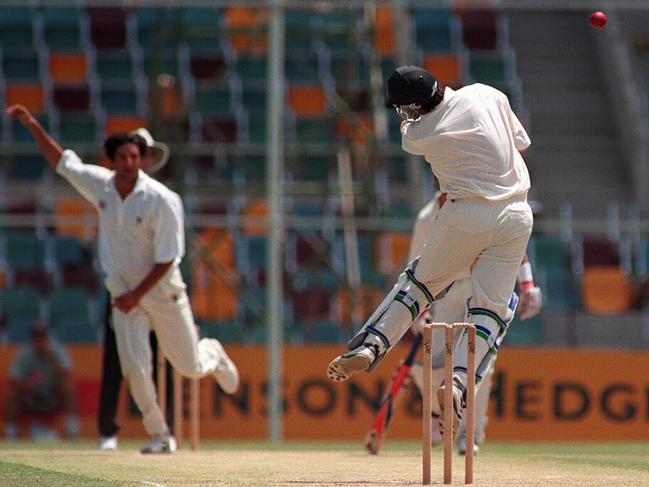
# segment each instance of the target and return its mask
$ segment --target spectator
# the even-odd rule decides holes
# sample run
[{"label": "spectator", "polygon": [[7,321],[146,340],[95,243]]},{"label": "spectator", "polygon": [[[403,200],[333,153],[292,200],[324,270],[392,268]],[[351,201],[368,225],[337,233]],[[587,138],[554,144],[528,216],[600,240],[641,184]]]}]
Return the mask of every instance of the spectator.
[{"label": "spectator", "polygon": [[17,420],[27,418],[31,423],[31,436],[35,439],[57,438],[56,432],[45,427],[40,421],[51,423],[62,414],[65,415],[65,437],[76,438],[79,432],[79,421],[77,415],[77,403],[71,379],[71,361],[65,349],[54,339],[49,334],[47,326],[39,322],[31,328],[31,342],[22,346],[17,352],[11,363],[9,378],[9,387],[6,398],[6,414],[5,437],[12,440],[19,436]]}]

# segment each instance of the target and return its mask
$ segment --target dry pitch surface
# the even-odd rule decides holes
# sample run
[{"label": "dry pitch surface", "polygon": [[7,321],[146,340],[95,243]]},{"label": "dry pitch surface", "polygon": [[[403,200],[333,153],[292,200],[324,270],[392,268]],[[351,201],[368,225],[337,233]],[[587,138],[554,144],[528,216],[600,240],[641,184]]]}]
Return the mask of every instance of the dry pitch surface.
[{"label": "dry pitch surface", "polygon": [[[275,445],[262,442],[204,442],[199,452],[182,450],[172,455],[143,456],[137,452],[138,443],[122,442],[118,452],[96,452],[94,443],[82,442],[39,444],[28,442],[0,442],[0,487],[49,486],[221,486],[382,486],[421,485],[421,452],[416,442],[387,442],[380,456],[368,456],[358,443],[286,443]],[[492,443],[484,446],[476,460],[475,486],[542,487],[631,486],[649,486],[649,443],[566,444]],[[442,451],[438,448],[433,451],[433,485],[442,485]],[[463,457],[454,455],[454,485],[463,485]]]}]

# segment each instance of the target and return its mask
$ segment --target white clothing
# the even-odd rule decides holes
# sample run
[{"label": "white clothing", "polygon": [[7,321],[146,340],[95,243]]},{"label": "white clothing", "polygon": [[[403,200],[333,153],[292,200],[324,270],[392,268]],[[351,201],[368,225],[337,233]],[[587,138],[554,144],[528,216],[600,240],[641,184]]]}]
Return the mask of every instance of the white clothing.
[{"label": "white clothing", "polygon": [[114,185],[114,172],[100,166],[84,164],[73,151],[65,150],[56,171],[68,180],[81,194],[97,208],[99,216],[100,260],[106,274],[106,286],[114,298],[122,295],[139,285],[156,263],[174,262],[167,271],[141,299],[137,306],[128,313],[112,307],[112,319],[122,372],[129,385],[129,390],[142,414],[145,430],[152,435],[169,435],[169,429],[156,400],[156,392],[152,378],[152,354],[149,341],[150,327],[155,331],[160,347],[175,369],[185,377],[200,378],[217,370],[223,354],[213,339],[199,339],[186,290],[178,264],[184,253],[184,235],[182,202],[178,195],[140,171],[134,189],[122,200]]},{"label": "white clothing", "polygon": [[525,130],[511,109],[507,97],[500,91],[482,84],[472,84],[456,91],[447,87],[443,99],[439,105],[416,121],[406,121],[402,123],[402,146],[405,151],[415,155],[423,155],[439,181],[441,191],[447,193],[449,199],[470,198],[479,197],[494,201],[501,201],[526,194],[530,187],[529,175],[524,161],[519,152],[530,145],[530,140]]},{"label": "white clothing", "polygon": [[179,262],[185,253],[184,242],[183,209],[180,196],[140,170],[135,187],[123,200],[114,185],[114,172],[101,166],[86,164],[71,150],[65,150],[57,167],[57,172],[66,179],[97,209],[99,220],[99,257],[102,268],[107,274],[115,273],[129,282],[137,284],[146,276],[155,263],[163,263],[173,261]]}]

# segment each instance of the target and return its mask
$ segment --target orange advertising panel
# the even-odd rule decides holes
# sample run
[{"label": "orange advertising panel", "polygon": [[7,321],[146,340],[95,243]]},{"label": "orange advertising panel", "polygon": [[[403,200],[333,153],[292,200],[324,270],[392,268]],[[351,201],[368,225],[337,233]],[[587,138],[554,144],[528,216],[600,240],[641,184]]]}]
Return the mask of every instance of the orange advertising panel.
[{"label": "orange advertising panel", "polygon": [[[492,440],[647,440],[649,428],[649,352],[609,351],[578,351],[547,349],[510,348],[501,350],[494,377],[487,434]],[[349,439],[361,441],[368,429],[373,412],[398,360],[406,355],[408,346],[398,347],[372,374],[359,374],[346,383],[331,383],[324,373],[330,360],[341,351],[341,346],[286,347],[284,359],[285,374],[284,395],[284,436],[288,439]],[[233,396],[224,395],[210,377],[201,380],[201,437],[207,439],[261,439],[267,437],[266,352],[264,347],[230,347],[227,351],[240,368],[242,383],[240,390]],[[96,413],[101,351],[94,347],[70,347],[76,368],[77,388],[81,396],[82,431],[85,436],[96,436]],[[402,394],[389,431],[389,438],[416,439],[421,435],[421,401],[411,387]],[[145,435],[137,411],[123,394],[120,410],[121,435],[125,437],[141,437]],[[14,347],[4,347],[0,356],[0,398],[6,387],[9,360],[14,351]],[[185,417],[189,410],[189,388],[185,387]],[[189,421],[186,422],[185,439],[188,433]]]}]

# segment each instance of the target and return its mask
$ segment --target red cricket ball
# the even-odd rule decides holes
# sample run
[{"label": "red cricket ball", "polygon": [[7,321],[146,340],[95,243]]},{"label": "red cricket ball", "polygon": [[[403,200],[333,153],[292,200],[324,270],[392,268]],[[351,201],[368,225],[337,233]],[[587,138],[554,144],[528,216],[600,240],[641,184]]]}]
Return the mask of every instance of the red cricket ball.
[{"label": "red cricket ball", "polygon": [[590,16],[590,22],[592,27],[596,29],[600,29],[604,27],[607,21],[607,17],[606,14],[600,11],[594,11]]}]

